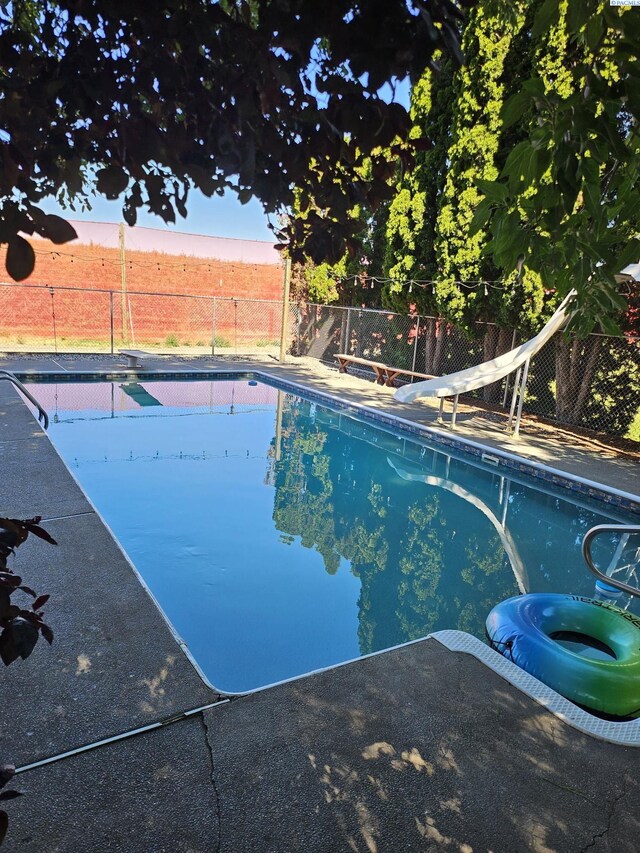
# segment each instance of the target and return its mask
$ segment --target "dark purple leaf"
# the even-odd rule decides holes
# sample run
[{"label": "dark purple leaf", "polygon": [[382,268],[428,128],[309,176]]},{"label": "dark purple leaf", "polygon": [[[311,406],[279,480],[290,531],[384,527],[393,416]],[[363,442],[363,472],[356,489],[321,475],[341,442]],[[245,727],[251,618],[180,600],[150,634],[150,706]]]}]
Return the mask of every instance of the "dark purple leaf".
[{"label": "dark purple leaf", "polygon": [[123,207],[123,217],[127,225],[132,227],[136,225],[137,219],[137,209],[133,205],[125,203]]},{"label": "dark purple leaf", "polygon": [[22,611],[19,607],[15,605],[10,603],[8,607],[5,610],[3,617],[5,625],[15,618],[20,615]]},{"label": "dark purple leaf", "polygon": [[16,660],[18,659],[19,655],[13,642],[10,626],[7,626],[0,635],[0,658],[7,667]]},{"label": "dark purple leaf", "polygon": [[98,191],[109,199],[114,200],[118,198],[122,192],[126,189],[129,182],[129,177],[123,169],[118,165],[114,163],[100,169],[96,173]]},{"label": "dark purple leaf", "polygon": [[35,611],[40,610],[49,599],[50,595],[47,594],[39,596],[33,603],[31,608]]},{"label": "dark purple leaf", "polygon": [[8,827],[8,816],[6,812],[0,809],[0,845],[1,845],[6,835]]},{"label": "dark purple leaf", "polygon": [[34,524],[27,525],[29,532],[42,539],[52,544],[57,545],[57,541],[52,538],[48,532],[39,526]]},{"label": "dark purple leaf", "polygon": [[0,528],[4,528],[14,534],[15,539],[11,544],[15,547],[25,541],[28,535],[24,522],[16,519],[1,518],[0,521]]},{"label": "dark purple leaf", "polygon": [[12,548],[16,545],[19,536],[17,527],[10,520],[2,518],[4,519],[0,519],[0,541]]},{"label": "dark purple leaf", "polygon": [[44,236],[48,237],[54,244],[63,244],[77,238],[77,233],[71,224],[64,219],[55,215],[49,214],[44,217],[44,225],[45,231]]},{"label": "dark purple leaf", "polygon": [[8,625],[0,639],[2,641],[8,632],[10,638],[7,642],[7,649],[11,657],[14,653],[24,660],[31,654],[37,642],[38,636],[38,628],[27,618],[17,617]]},{"label": "dark purple leaf", "polygon": [[45,624],[41,624],[40,630],[44,639],[51,645],[53,642],[54,637],[53,632],[49,626]]},{"label": "dark purple leaf", "polygon": [[30,595],[34,598],[36,598],[36,594],[34,590],[29,587],[25,585],[20,585],[19,589]]}]

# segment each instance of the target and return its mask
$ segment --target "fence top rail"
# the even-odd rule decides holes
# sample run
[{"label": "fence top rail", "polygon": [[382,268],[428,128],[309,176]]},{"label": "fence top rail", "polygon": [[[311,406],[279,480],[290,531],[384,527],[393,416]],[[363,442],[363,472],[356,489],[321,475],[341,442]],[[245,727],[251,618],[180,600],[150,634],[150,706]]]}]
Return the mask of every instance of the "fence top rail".
[{"label": "fence top rail", "polygon": [[[281,305],[281,300],[268,300],[249,297],[220,296],[213,294],[209,295],[197,294],[172,293],[149,291],[138,291],[127,288],[124,295],[131,296],[153,296],[179,298],[197,299],[236,302],[255,302],[268,304]],[[52,291],[90,292],[111,294],[121,296],[123,292],[120,288],[114,289],[108,289],[80,287],[73,287],[61,285],[46,285],[26,284],[19,282],[0,282],[0,287],[25,288]]]},{"label": "fence top rail", "polygon": [[[360,314],[365,313],[369,313],[382,314],[412,321],[416,321],[432,320],[444,323],[452,327],[456,326],[445,318],[432,315],[414,314],[399,314],[390,310],[369,308],[352,306],[327,305],[320,303],[307,302],[302,304],[308,307],[329,309],[330,310],[355,311]],[[617,336],[609,335],[599,332],[592,332],[589,336],[611,339],[633,344],[640,344],[640,336],[629,333],[623,333]],[[478,320],[473,323],[476,328],[485,327],[503,328],[496,323],[489,321]],[[510,328],[509,331],[515,331]]]},{"label": "fence top rail", "polygon": [[[320,303],[316,303],[308,302],[303,304],[309,307],[330,309],[331,310],[354,311],[360,314],[365,313],[373,313],[396,317],[412,321],[416,321],[431,320],[443,323],[449,326],[455,326],[452,322],[444,318],[433,315],[425,315],[416,313],[408,314],[400,314],[391,310],[352,306],[327,305]],[[498,328],[498,324],[492,322],[479,320],[474,322],[476,326],[494,326]]]}]

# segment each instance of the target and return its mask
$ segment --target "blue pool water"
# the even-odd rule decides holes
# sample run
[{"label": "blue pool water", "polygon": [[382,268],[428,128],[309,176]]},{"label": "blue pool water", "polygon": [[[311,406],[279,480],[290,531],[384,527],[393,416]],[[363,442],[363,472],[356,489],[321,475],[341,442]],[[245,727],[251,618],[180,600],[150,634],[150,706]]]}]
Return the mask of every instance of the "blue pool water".
[{"label": "blue pool water", "polygon": [[[633,520],[628,514],[505,473],[469,457],[390,432],[262,383],[239,381],[161,381],[46,384],[39,387],[39,397],[53,416],[49,436],[122,545],[210,682],[222,691],[242,692],[418,638],[440,629],[457,628],[483,637],[485,616],[496,603],[521,591],[556,591],[592,595],[595,587],[579,553],[582,536],[593,524]],[[616,543],[600,541],[594,554],[606,568]]]}]

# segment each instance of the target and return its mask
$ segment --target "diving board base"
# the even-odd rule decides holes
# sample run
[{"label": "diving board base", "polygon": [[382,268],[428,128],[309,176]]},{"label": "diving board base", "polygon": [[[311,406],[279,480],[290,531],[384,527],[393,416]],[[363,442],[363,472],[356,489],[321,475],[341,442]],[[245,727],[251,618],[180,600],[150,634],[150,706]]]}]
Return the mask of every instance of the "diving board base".
[{"label": "diving board base", "polygon": [[127,367],[129,368],[136,369],[144,366],[139,361],[155,357],[153,353],[135,349],[120,349],[119,353],[127,358]]}]

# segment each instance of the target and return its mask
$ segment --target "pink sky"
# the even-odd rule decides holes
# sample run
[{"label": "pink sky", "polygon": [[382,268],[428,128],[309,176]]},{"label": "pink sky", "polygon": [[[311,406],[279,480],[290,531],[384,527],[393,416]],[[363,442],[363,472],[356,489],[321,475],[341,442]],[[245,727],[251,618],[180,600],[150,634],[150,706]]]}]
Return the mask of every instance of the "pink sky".
[{"label": "pink sky", "polygon": [[[130,227],[125,225],[125,248],[133,251],[162,252],[173,255],[182,255],[195,257],[253,264],[281,265],[281,258],[273,243],[265,241],[196,235],[138,226]],[[119,228],[117,224],[68,220],[76,230],[79,238],[66,245],[84,244],[115,248],[119,248]]]}]

